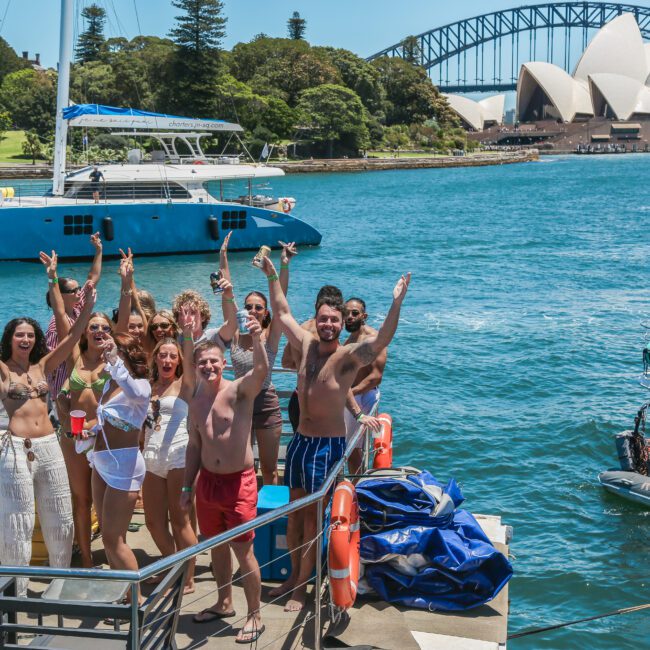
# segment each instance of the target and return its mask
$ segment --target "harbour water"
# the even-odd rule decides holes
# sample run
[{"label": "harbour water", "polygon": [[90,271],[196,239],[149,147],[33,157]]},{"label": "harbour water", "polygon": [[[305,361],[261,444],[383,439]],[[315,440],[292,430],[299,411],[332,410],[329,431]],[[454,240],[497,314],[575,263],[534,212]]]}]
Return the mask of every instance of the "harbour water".
[{"label": "harbour water", "polygon": [[[650,312],[647,278],[650,155],[545,158],[539,163],[475,169],[393,171],[353,174],[290,176],[273,182],[275,194],[298,197],[297,212],[324,233],[322,247],[301,251],[291,266],[290,301],[298,318],[310,317],[316,291],[324,283],[339,284],[345,295],[365,298],[373,326],[380,323],[389,305],[393,286],[402,272],[413,271],[412,285],[389,357],[382,389],[382,409],[393,414],[397,463],[430,469],[441,481],[453,476],[462,484],[468,510],[500,515],[514,528],[510,632],[566,621],[650,601],[650,512],[607,494],[596,484],[596,473],[617,463],[611,435],[630,426],[635,412],[648,395],[634,381],[640,371],[643,334],[640,323]],[[647,641],[647,614],[641,611],[509,642],[510,648],[604,648],[642,647]],[[136,280],[166,306],[179,290],[191,286],[210,296],[208,277],[217,255],[136,259]],[[39,264],[0,263],[0,316],[3,322],[25,313],[47,322],[45,273]],[[260,272],[250,265],[251,254],[232,254],[233,276],[240,299],[248,289],[266,287]],[[99,289],[99,308],[108,312],[118,301],[117,263],[109,261]],[[87,264],[61,264],[60,274],[83,278]]]}]

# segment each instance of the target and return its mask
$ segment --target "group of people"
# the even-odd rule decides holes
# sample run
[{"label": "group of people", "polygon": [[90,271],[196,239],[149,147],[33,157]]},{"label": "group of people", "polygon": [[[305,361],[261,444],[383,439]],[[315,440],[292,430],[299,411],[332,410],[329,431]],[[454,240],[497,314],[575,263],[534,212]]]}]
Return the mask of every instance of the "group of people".
[{"label": "group of people", "polygon": [[[48,278],[47,302],[54,314],[45,334],[31,317],[16,318],[7,323],[0,341],[0,396],[9,418],[8,429],[0,434],[0,564],[21,566],[29,563],[36,508],[52,567],[68,567],[75,540],[84,566],[91,567],[91,507],[96,512],[109,565],[114,569],[138,570],[137,560],[125,537],[138,497],[142,495],[147,528],[163,556],[196,544],[198,531],[208,538],[252,520],[256,515],[258,484],[251,440],[256,439],[263,483],[277,484],[282,415],[271,375],[282,333],[288,341],[281,363],[297,370],[298,384],[289,408],[294,434],[287,451],[284,479],[293,501],[317,490],[346,449],[346,438],[361,424],[377,429],[378,421],[369,415],[376,404],[388,346],[396,330],[411,275],[402,276],[394,288],[392,305],[379,331],[369,328],[364,300],[353,298],[346,303],[337,287],[326,286],[318,293],[313,319],[301,325],[294,319],[287,301],[290,261],[297,252],[294,243],[282,244],[279,274],[269,257],[262,257],[260,267],[268,282],[268,293],[252,291],[243,300],[248,319],[239,321],[227,253],[229,235],[220,250],[220,274],[213,288],[222,305],[223,325],[210,329],[211,306],[196,290],[185,290],[175,297],[171,310],[157,310],[153,296],[135,286],[132,251],[122,252],[120,301],[112,317],[94,310],[102,266],[102,243],[97,233],[90,238],[96,252],[85,285],[57,275],[57,253],[39,254]],[[231,548],[239,563],[248,609],[247,620],[235,639],[243,644],[256,640],[264,630],[260,615],[261,581],[250,532],[212,550],[212,569],[218,588],[218,602],[194,616],[197,623],[233,616]],[[297,511],[289,517],[287,537],[292,563],[291,576],[271,595],[291,594],[285,609],[296,612],[304,605],[307,585],[316,562],[316,545],[306,545],[316,534],[316,507]],[[226,350],[230,355],[235,379],[225,380]],[[360,465],[360,449],[350,457],[350,471],[356,473]],[[194,590],[193,566],[184,587],[187,594]],[[26,594],[27,579],[18,579],[18,594]],[[344,327],[351,333],[343,345],[339,340]]]}]

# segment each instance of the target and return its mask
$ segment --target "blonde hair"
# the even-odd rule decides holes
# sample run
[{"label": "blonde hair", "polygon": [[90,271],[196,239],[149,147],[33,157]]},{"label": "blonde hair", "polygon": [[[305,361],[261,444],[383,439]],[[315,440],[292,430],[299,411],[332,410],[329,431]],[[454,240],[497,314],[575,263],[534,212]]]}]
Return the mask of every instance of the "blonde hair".
[{"label": "blonde hair", "polygon": [[205,329],[211,318],[211,313],[209,305],[205,299],[195,290],[188,289],[182,292],[175,297],[173,302],[172,309],[173,314],[176,321],[179,321],[180,312],[183,305],[190,305],[196,307],[200,314],[202,327]]},{"label": "blonde hair", "polygon": [[182,350],[177,340],[173,338],[167,337],[158,342],[153,351],[150,364],[150,372],[153,383],[159,379],[158,368],[156,362],[156,358],[160,348],[164,345],[173,345],[176,347],[179,357],[179,362],[175,372],[175,377],[181,377],[183,373],[183,357]]},{"label": "blonde hair", "polygon": [[149,292],[143,289],[136,289],[137,294],[142,310],[146,316],[147,320],[150,320],[156,312],[156,304],[153,295]]}]

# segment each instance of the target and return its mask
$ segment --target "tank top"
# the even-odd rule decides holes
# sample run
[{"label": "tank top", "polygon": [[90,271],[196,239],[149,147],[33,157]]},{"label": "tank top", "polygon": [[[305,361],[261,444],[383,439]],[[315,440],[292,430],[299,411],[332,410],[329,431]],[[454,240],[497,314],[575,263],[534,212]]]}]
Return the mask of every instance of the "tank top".
[{"label": "tank top", "polygon": [[[242,377],[253,368],[253,351],[244,349],[233,341],[230,348],[231,360],[235,377],[238,378]],[[272,371],[277,351],[271,351],[265,342],[265,349],[267,354],[269,365],[269,371],[263,385],[262,390],[266,390],[272,386]]]}]

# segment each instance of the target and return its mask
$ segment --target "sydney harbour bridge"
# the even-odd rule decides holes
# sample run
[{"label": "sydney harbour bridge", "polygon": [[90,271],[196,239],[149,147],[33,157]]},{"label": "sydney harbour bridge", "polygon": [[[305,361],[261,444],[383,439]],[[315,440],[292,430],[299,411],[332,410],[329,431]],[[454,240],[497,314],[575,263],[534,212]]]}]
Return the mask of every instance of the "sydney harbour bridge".
[{"label": "sydney harbour bridge", "polygon": [[606,2],[585,2],[549,3],[502,10],[462,20],[409,37],[371,56],[368,61],[383,56],[404,58],[421,65],[428,71],[432,80],[442,91],[459,93],[515,90],[521,64],[531,61],[544,61],[558,65],[570,73],[594,33],[614,18],[624,13],[632,13],[636,19],[644,39],[650,39],[650,7]]}]

